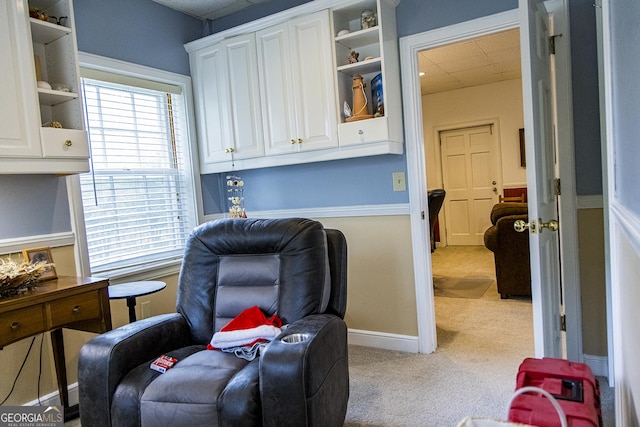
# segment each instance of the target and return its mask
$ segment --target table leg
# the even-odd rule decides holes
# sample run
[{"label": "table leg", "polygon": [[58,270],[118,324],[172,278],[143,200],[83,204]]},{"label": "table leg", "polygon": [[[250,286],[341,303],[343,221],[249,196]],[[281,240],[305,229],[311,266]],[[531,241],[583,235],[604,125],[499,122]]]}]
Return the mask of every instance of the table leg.
[{"label": "table leg", "polygon": [[67,382],[66,363],[62,329],[59,328],[51,331],[52,347],[54,357],[54,361],[57,378],[60,399],[63,409],[65,422],[71,419],[77,418],[79,413],[79,405],[69,406],[69,402]]},{"label": "table leg", "polygon": [[136,297],[127,297],[126,299],[129,312],[129,316],[130,322],[135,322],[136,320],[136,314],[135,310],[136,302]]}]

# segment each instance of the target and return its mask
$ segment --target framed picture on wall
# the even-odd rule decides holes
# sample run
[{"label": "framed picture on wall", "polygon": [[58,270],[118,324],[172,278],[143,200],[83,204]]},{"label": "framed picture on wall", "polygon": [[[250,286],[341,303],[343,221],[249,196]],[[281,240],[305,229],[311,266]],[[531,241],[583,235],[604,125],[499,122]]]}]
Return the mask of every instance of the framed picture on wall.
[{"label": "framed picture on wall", "polygon": [[524,128],[520,128],[519,131],[520,156],[520,159],[521,167],[525,168],[526,166],[526,161],[525,140],[525,135]]},{"label": "framed picture on wall", "polygon": [[57,274],[54,266],[52,257],[51,252],[49,247],[41,247],[37,248],[24,249],[22,252],[24,259],[32,264],[40,262],[44,262],[51,265],[47,266],[43,273],[39,276],[39,280],[51,280],[57,278]]}]

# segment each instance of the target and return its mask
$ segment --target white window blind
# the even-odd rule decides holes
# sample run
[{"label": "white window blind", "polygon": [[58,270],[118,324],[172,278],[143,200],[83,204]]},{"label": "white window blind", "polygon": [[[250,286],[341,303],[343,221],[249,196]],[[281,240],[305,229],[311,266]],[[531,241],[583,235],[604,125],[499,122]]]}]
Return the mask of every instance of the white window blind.
[{"label": "white window blind", "polygon": [[146,266],[171,262],[181,258],[187,236],[196,224],[196,218],[193,189],[188,165],[185,110],[182,95],[162,90],[83,78],[83,94],[91,151],[91,171],[80,176],[89,257],[92,274],[113,273],[140,270]]}]

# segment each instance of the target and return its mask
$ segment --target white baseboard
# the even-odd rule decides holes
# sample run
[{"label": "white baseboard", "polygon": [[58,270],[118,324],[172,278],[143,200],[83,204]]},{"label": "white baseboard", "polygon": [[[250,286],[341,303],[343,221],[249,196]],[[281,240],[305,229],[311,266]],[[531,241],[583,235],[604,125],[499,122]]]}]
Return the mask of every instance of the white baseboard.
[{"label": "white baseboard", "polygon": [[609,377],[608,360],[608,356],[600,356],[584,354],[583,357],[584,363],[590,367],[592,371],[595,376]]},{"label": "white baseboard", "polygon": [[419,353],[418,337],[405,335],[387,333],[354,329],[348,329],[348,344],[370,347],[414,353]]},{"label": "white baseboard", "polygon": [[[58,391],[55,391],[41,397],[39,401],[37,399],[26,403],[22,406],[44,406],[61,405]],[[72,384],[68,385],[68,390],[69,406],[77,405],[79,401],[78,386],[77,382]]]}]

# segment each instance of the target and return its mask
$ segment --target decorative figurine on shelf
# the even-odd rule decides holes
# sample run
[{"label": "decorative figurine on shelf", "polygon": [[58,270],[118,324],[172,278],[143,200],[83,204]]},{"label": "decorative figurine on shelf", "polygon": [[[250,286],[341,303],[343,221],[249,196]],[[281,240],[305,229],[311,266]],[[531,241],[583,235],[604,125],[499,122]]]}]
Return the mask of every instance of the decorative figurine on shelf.
[{"label": "decorative figurine on shelf", "polygon": [[230,203],[229,210],[229,214],[230,218],[247,218],[246,211],[244,207],[244,202],[243,191],[244,183],[241,177],[230,175],[226,177],[227,181],[227,185],[228,199]]},{"label": "decorative figurine on shelf", "polygon": [[356,63],[358,62],[359,54],[359,53],[355,51],[350,51],[352,52],[348,55],[347,59],[350,64]]},{"label": "decorative figurine on shelf", "polygon": [[354,112],[352,116],[345,118],[345,122],[349,122],[366,119],[373,118],[374,116],[368,113],[367,103],[368,105],[366,94],[364,89],[366,85],[363,82],[363,77],[359,75],[355,75],[353,78],[354,80],[352,88],[353,90],[353,110]]},{"label": "decorative figurine on shelf", "polygon": [[362,11],[361,18],[361,29],[366,29],[371,28],[377,26],[377,19],[376,15],[374,11],[370,9],[367,9]]}]

